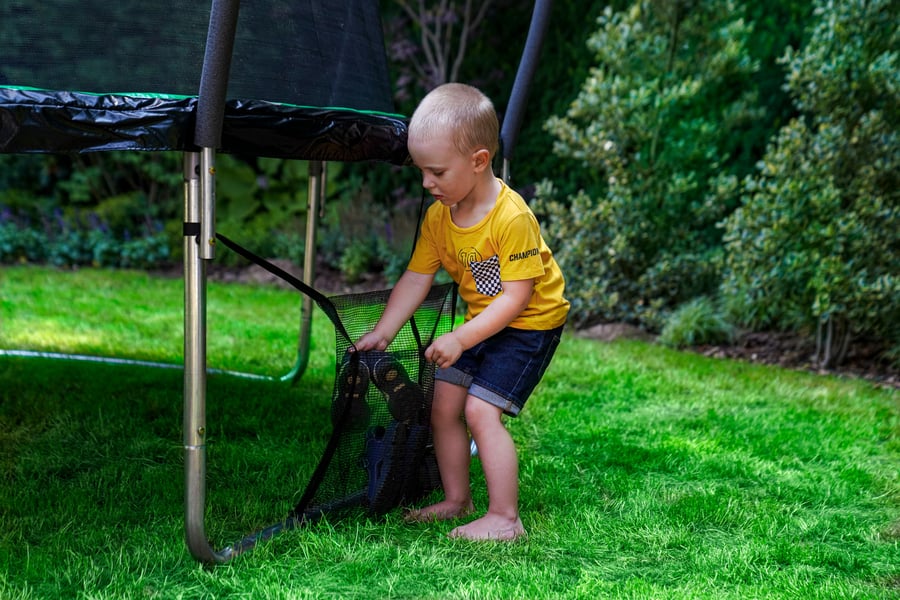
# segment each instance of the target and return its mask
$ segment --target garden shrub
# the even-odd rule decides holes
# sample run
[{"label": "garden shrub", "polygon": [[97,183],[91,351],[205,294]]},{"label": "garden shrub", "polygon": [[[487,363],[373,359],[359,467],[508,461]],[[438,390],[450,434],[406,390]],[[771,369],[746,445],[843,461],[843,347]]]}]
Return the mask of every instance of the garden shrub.
[{"label": "garden shrub", "polygon": [[362,278],[364,274],[369,272],[374,268],[375,255],[373,248],[373,241],[369,239],[358,239],[353,241],[344,250],[341,256],[339,265],[342,273],[348,283],[358,283]]},{"label": "garden shrub", "polygon": [[87,266],[117,268],[150,269],[166,267],[171,261],[169,238],[163,232],[149,232],[134,239],[114,237],[107,228],[85,229],[66,228],[48,231],[20,226],[11,222],[0,222],[0,264],[47,263],[59,267],[72,267]]},{"label": "garden shrub", "polygon": [[735,332],[734,328],[716,307],[714,302],[707,297],[700,296],[682,305],[669,316],[658,338],[659,343],[672,347],[681,348],[699,345],[729,343],[733,341]]},{"label": "garden shrub", "polygon": [[588,44],[597,62],[565,116],[551,118],[546,126],[555,136],[554,152],[602,176],[603,188],[585,189],[566,199],[557,197],[555,184],[545,183],[537,187],[535,208],[545,220],[548,234],[565,272],[576,325],[605,320],[628,320],[654,330],[660,326],[667,311],[697,295],[714,291],[719,282],[721,231],[716,225],[736,207],[736,198],[718,193],[728,188],[731,140],[761,115],[750,79],[758,67],[745,48],[752,28],[742,20],[738,3],[708,0],[690,3],[639,1],[620,13],[607,8]]},{"label": "garden shrub", "polygon": [[821,0],[816,3],[817,22],[808,44],[800,51],[788,50],[783,59],[790,72],[786,82],[802,115],[784,126],[761,162],[758,173],[744,180],[742,206],[726,221],[726,269],[721,291],[735,316],[746,326],[816,331],[822,367],[839,363],[854,336],[873,336],[895,345],[900,344],[900,276],[896,267],[900,262],[900,97],[900,29],[900,4],[894,0],[852,0],[840,3]]}]

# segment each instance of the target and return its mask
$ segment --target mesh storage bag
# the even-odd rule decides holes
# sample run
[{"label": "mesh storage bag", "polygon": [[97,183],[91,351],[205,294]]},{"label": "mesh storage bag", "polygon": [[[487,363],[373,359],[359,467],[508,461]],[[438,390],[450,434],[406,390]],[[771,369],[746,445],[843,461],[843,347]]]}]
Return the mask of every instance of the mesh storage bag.
[{"label": "mesh storage bag", "polygon": [[329,298],[346,331],[336,334],[336,370],[330,418],[333,432],[323,457],[293,515],[304,519],[345,507],[362,506],[371,515],[381,515],[400,505],[414,502],[440,486],[429,423],[434,389],[434,365],[424,360],[423,353],[434,338],[451,330],[456,293],[453,283],[433,287],[410,321],[402,328],[387,351],[352,351],[352,342],[373,328],[384,309],[390,290],[351,294]]}]

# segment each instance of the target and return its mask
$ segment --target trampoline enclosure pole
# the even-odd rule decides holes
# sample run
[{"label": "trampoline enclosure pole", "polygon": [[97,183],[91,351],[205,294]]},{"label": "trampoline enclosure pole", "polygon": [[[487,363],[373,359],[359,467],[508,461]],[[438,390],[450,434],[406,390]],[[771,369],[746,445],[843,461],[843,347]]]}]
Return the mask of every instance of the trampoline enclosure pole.
[{"label": "trampoline enclosure pole", "polygon": [[185,532],[188,548],[196,559],[205,563],[225,562],[228,556],[214,552],[206,538],[204,523],[206,496],[206,265],[199,254],[200,241],[200,158],[198,153],[184,153],[185,216],[184,235],[184,276],[185,280],[184,313],[184,388],[183,435],[185,470]]},{"label": "trampoline enclosure pole", "polygon": [[215,258],[215,245],[216,241],[215,216],[216,190],[215,185],[215,148],[203,147],[200,154],[200,197],[201,201],[200,216],[200,245],[198,249],[201,259],[211,260]]},{"label": "trampoline enclosure pole", "polygon": [[[316,248],[316,232],[319,213],[324,204],[326,185],[326,163],[322,161],[309,161],[308,168],[309,178],[307,204],[307,214],[302,281],[308,285],[313,286],[315,281]],[[304,295],[302,300],[300,326],[298,341],[298,356],[294,368],[281,380],[295,383],[300,380],[308,364],[310,349],[311,332],[314,301],[310,296]]]},{"label": "trampoline enclosure pole", "polygon": [[543,43],[549,23],[552,0],[536,0],[533,10],[525,45],[513,85],[507,109],[501,128],[502,151],[503,159],[501,176],[504,180],[509,182],[510,163],[524,116],[525,107]]},{"label": "trampoline enclosure pole", "polygon": [[184,256],[185,302],[184,344],[185,350],[183,439],[185,456],[185,531],[188,548],[196,559],[207,564],[226,562],[233,554],[229,549],[216,553],[206,538],[204,523],[206,496],[206,341],[206,267],[204,261],[215,257],[215,152],[220,145],[231,60],[240,0],[212,0],[198,99],[194,144],[201,149],[199,153],[186,153],[184,162],[185,194]]}]

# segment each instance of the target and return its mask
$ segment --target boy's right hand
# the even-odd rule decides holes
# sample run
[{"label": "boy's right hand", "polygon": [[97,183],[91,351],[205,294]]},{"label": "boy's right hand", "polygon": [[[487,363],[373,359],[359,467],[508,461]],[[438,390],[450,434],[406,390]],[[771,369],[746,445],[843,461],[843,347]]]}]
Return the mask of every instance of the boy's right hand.
[{"label": "boy's right hand", "polygon": [[358,351],[377,350],[386,350],[390,342],[387,338],[373,331],[364,335],[351,346],[350,351],[352,351],[354,346]]}]

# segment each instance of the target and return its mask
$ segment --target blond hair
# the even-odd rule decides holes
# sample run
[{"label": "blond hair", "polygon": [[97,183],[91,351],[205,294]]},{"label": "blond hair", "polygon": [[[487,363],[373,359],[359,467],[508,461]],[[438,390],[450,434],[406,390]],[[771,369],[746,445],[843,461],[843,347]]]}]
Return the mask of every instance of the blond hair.
[{"label": "blond hair", "polygon": [[408,129],[410,136],[425,140],[451,135],[454,146],[462,154],[467,154],[485,147],[493,158],[499,150],[499,125],[497,115],[491,100],[477,88],[459,83],[448,83],[437,87],[427,94],[420,103],[411,117]]}]

